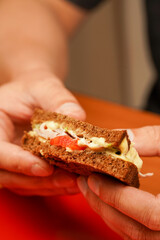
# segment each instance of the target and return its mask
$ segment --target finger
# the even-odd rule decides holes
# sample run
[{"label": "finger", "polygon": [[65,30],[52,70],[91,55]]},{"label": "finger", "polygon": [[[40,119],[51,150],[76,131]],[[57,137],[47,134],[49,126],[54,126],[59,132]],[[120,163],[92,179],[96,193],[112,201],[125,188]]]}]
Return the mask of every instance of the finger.
[{"label": "finger", "polygon": [[56,169],[51,177],[53,178],[53,182],[55,187],[60,188],[65,188],[63,187],[69,188],[67,187],[72,188],[77,188],[78,190],[77,183],[77,175],[64,170],[60,168],[56,168]]},{"label": "finger", "polygon": [[81,177],[78,180],[78,185],[93,210],[101,216],[107,225],[112,226],[110,227],[125,239],[133,239],[137,240],[144,239],[148,240],[152,239],[157,240],[160,238],[160,232],[158,231],[153,231],[151,230],[127,216],[115,209],[111,206],[105,203],[90,190],[85,179]]},{"label": "finger", "polygon": [[53,196],[66,195],[70,195],[77,194],[79,192],[77,188],[58,188],[56,189],[42,189],[34,190],[14,189],[10,189],[11,192],[24,196]]},{"label": "finger", "polygon": [[[129,228],[130,223],[130,219],[128,218],[127,220],[129,221],[125,222],[125,219],[124,221],[125,216],[123,217],[121,213],[118,213],[118,211],[113,209],[112,207],[106,204],[102,201],[92,192],[88,188],[87,195],[85,195],[87,201],[91,207],[104,221],[109,228],[110,226],[110,228],[124,239],[125,238],[129,236],[127,235],[131,235]],[[137,238],[134,239],[138,240]],[[124,224],[126,223],[126,225]],[[125,228],[125,232],[124,230]],[[132,223],[132,220],[131,221]]]},{"label": "finger", "polygon": [[84,111],[74,96],[66,89],[61,81],[54,76],[48,76],[48,77],[38,82],[38,85],[35,81],[35,84],[31,86],[30,91],[30,92],[33,97],[34,101],[34,105],[37,106],[37,104],[42,108],[47,110],[54,111],[71,116],[78,119],[84,120],[86,116]]},{"label": "finger", "polygon": [[0,139],[6,141],[12,141],[14,136],[14,127],[10,119],[4,112],[0,111]]},{"label": "finger", "polygon": [[[27,91],[27,84],[29,84],[29,82],[28,81],[24,82],[19,81],[15,82],[11,82],[1,86],[0,91],[0,111],[11,118],[12,120],[16,122],[29,121],[33,113],[33,110],[31,105],[32,103],[32,97],[30,96],[29,95]],[[4,119],[4,123],[6,123],[6,119]],[[7,128],[7,132],[9,132]]]},{"label": "finger", "polygon": [[149,126],[145,127],[134,129],[129,130],[128,132],[131,137],[133,142],[135,143],[135,147],[140,155],[145,156],[160,156],[160,143],[159,145],[160,139],[160,126]]},{"label": "finger", "polygon": [[123,185],[124,184],[119,183],[115,180],[105,177],[97,175],[93,175],[88,178],[88,184],[90,188],[96,195],[100,197],[101,200],[125,214],[153,230],[160,230],[160,200],[151,194],[135,188]]},{"label": "finger", "polygon": [[33,190],[49,189],[54,190],[62,188],[73,188],[78,190],[76,182],[76,178],[75,175],[73,175],[62,170],[55,170],[55,174],[54,172],[51,176],[45,177],[34,177],[28,176],[21,174],[17,174],[5,171],[0,171],[0,183],[3,187],[11,189]]},{"label": "finger", "polygon": [[10,143],[4,142],[0,142],[0,169],[4,169],[13,172],[21,173],[34,176],[47,176],[51,174],[52,174],[53,170],[53,166],[52,166],[45,161],[33,155],[27,151],[25,151],[20,147]]},{"label": "finger", "polygon": [[[3,169],[14,172],[18,172],[23,173],[28,175],[41,176],[45,176],[50,175],[53,171],[53,167],[43,160],[39,158],[34,156],[30,153],[26,151],[25,151],[20,147],[10,143],[8,142],[12,140],[14,133],[13,125],[7,115],[1,111],[0,112],[0,140],[2,140],[0,143],[0,169]],[[7,142],[4,141],[9,141]]]},{"label": "finger", "polygon": [[[43,73],[37,74],[31,74],[31,76],[21,76],[21,81],[18,81],[6,84],[0,88],[0,110],[6,113],[16,122],[20,122],[26,120],[28,121],[31,117],[33,113],[33,108],[40,107],[46,110],[59,112],[63,114],[69,115],[77,119],[84,120],[86,116],[85,112],[76,99],[64,86],[62,82],[58,78],[52,74],[48,73],[49,74]],[[8,104],[8,95],[9,97],[10,104]],[[7,95],[7,101],[5,100]],[[14,110],[16,105],[16,111]]]}]

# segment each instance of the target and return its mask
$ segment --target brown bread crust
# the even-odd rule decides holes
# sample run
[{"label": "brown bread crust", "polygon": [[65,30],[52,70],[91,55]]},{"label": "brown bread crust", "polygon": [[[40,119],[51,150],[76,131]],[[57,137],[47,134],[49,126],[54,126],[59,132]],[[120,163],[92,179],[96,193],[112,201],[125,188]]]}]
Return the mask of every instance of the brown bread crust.
[{"label": "brown bread crust", "polygon": [[43,142],[39,141],[38,137],[31,137],[26,131],[22,140],[22,145],[24,149],[29,151],[34,154],[50,162],[50,163],[62,168],[68,171],[83,175],[89,175],[94,172],[94,173],[98,172],[100,173],[109,175],[118,179],[128,185],[133,186],[138,188],[139,186],[138,170],[136,166],[129,162],[117,158],[113,158],[109,155],[107,156],[102,152],[97,152],[88,150],[80,151],[67,152],[65,148],[52,145],[50,145],[49,141]]},{"label": "brown bread crust", "polygon": [[74,131],[77,136],[82,136],[86,138],[97,137],[104,137],[107,143],[112,143],[113,146],[118,147],[124,138],[126,137],[128,142],[128,149],[130,146],[130,141],[128,137],[127,132],[126,130],[110,130],[105,128],[101,128],[85,122],[77,120],[65,115],[60,114],[53,112],[48,112],[41,109],[36,109],[33,115],[32,120],[32,125],[43,123],[45,121],[54,121],[63,125],[63,128],[67,128]]}]

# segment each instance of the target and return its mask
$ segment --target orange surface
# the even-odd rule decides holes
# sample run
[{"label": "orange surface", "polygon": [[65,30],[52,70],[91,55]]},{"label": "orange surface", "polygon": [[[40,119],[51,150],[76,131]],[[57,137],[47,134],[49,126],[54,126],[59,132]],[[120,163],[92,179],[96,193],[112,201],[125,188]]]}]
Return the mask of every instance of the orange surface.
[{"label": "orange surface", "polygon": [[[13,194],[4,189],[0,191],[0,239],[5,240],[26,240],[30,239],[39,240],[96,240],[109,239],[120,240],[120,238],[109,229],[104,223],[99,216],[96,215],[90,208],[82,196],[83,195],[56,197],[45,198],[37,197],[22,197]],[[78,99],[86,111],[87,113],[87,120],[92,123],[102,127],[113,128],[124,128],[139,127],[145,125],[160,125],[160,116],[155,115],[134,110],[88,97],[77,95]],[[160,178],[159,169],[159,158],[145,158],[144,163],[143,172],[155,172],[153,177],[141,180],[141,189],[148,191],[154,194],[159,193],[159,182]]]}]

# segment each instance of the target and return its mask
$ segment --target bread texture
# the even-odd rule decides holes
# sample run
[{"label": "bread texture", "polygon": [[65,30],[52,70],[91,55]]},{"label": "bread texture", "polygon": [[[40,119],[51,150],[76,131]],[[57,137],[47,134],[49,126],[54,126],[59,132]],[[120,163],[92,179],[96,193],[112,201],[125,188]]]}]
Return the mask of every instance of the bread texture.
[{"label": "bread texture", "polygon": [[[138,168],[133,163],[120,159],[121,158],[116,158],[110,155],[106,155],[104,151],[94,151],[90,149],[86,149],[82,151],[71,151],[73,152],[66,151],[66,148],[59,146],[51,145],[49,141],[40,141],[39,137],[30,135],[28,132],[25,132],[22,141],[22,145],[24,149],[29,151],[35,155],[49,162],[54,165],[62,168],[68,171],[82,175],[88,176],[92,173],[99,173],[112,176],[113,177],[128,185],[133,186],[139,188]],[[86,137],[104,137],[107,142],[114,142],[114,146],[118,146],[126,136],[127,140],[128,138],[126,131],[114,131],[97,127],[85,122],[79,121],[63,115],[55,113],[45,112],[42,110],[36,110],[33,116],[32,121],[32,127],[36,124],[42,123],[46,121],[55,121],[64,125],[64,127],[67,127],[73,130],[78,134],[82,134]],[[128,139],[128,144],[130,145],[130,141]]]},{"label": "bread texture", "polygon": [[76,133],[77,136],[82,136],[82,135],[86,138],[97,137],[101,137],[105,138],[106,142],[114,144],[112,145],[116,147],[117,147],[121,144],[122,140],[126,137],[128,142],[129,147],[130,145],[130,141],[128,137],[127,132],[126,130],[110,130],[105,128],[101,128],[93,125],[89,123],[74,119],[68,116],[64,115],[58,113],[45,111],[41,109],[36,109],[34,113],[31,121],[32,125],[32,128],[35,124],[39,124],[42,123],[46,121],[54,121],[58,123],[63,125],[63,128],[68,128],[72,130]]}]

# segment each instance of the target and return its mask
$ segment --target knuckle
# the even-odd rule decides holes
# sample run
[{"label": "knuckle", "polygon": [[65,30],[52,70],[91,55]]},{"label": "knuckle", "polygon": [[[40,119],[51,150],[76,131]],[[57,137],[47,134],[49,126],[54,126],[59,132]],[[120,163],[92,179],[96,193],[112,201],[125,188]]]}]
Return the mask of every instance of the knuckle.
[{"label": "knuckle", "polygon": [[153,135],[156,141],[159,141],[160,140],[159,127],[160,126],[153,126],[151,127],[153,134]]},{"label": "knuckle", "polygon": [[144,227],[145,226],[140,225],[135,227],[136,226],[130,225],[129,229],[128,227],[127,233],[130,239],[135,240],[151,240],[151,239],[147,237],[149,237]]},{"label": "knuckle", "polygon": [[125,229],[125,232],[128,237],[128,238],[133,239],[135,239],[132,237],[137,237],[138,233],[137,230],[135,230],[134,226],[132,224],[128,224]]},{"label": "knuckle", "polygon": [[148,128],[150,135],[151,139],[153,139],[155,143],[156,149],[157,147],[157,154],[160,155],[160,149],[158,144],[157,145],[156,147],[156,142],[157,143],[159,143],[160,141],[160,130],[159,132],[160,128],[159,126],[152,126],[148,127]]},{"label": "knuckle", "polygon": [[149,229],[154,230],[160,230],[160,210],[159,201],[157,202],[155,197],[155,202],[154,200],[152,204],[150,204],[151,207],[146,209],[142,220],[145,226],[147,226]]},{"label": "knuckle", "polygon": [[104,214],[104,210],[102,201],[96,196],[91,192],[90,191],[87,193],[87,197],[88,201],[90,204],[93,210],[98,214],[102,216]]},{"label": "knuckle", "polygon": [[94,203],[92,205],[94,209],[97,213],[101,215],[103,212],[102,206],[102,202],[98,199],[97,198],[95,202],[94,200]]},{"label": "knuckle", "polygon": [[113,192],[111,193],[113,194],[109,194],[105,193],[107,192],[105,188],[103,191],[103,188],[100,192],[100,198],[104,200],[105,202],[110,204],[111,206],[116,208],[119,209],[120,205],[123,200],[123,189],[119,190],[118,189]]},{"label": "knuckle", "polygon": [[[126,235],[128,235],[129,238],[133,240],[152,240],[152,239],[156,240],[160,239],[160,233],[156,231],[156,233],[152,227],[152,229],[148,228],[148,227],[141,224],[137,222],[136,221],[134,225],[133,222],[131,223],[126,227],[125,231]],[[152,224],[154,223],[153,221]],[[153,227],[153,225],[151,226]]]},{"label": "knuckle", "polygon": [[16,159],[13,161],[12,162],[12,169],[17,172],[22,172],[22,170],[24,170],[21,164],[20,159],[16,158],[18,159]]},{"label": "knuckle", "polygon": [[155,207],[155,206],[153,207],[145,214],[144,223],[149,229],[154,230],[160,230],[160,208],[159,206]]}]

